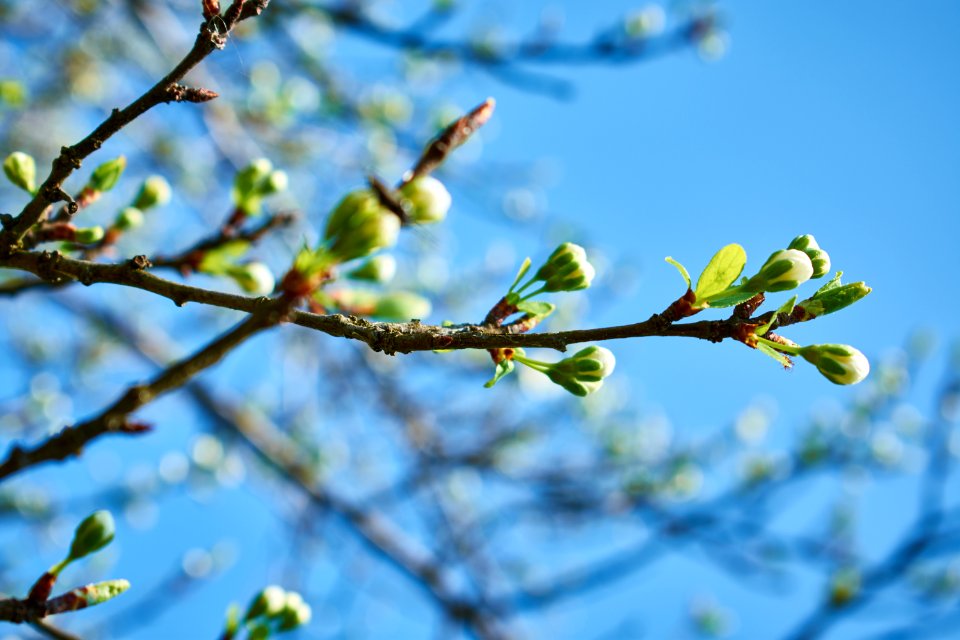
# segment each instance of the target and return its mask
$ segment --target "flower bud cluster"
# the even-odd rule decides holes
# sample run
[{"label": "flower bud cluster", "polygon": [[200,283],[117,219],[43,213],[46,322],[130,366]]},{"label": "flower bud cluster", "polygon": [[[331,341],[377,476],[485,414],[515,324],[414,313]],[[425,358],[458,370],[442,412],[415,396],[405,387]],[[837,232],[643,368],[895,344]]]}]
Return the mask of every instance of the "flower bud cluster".
[{"label": "flower bud cluster", "polygon": [[312,616],[312,610],[299,593],[292,591],[287,591],[278,586],[273,585],[265,588],[256,595],[249,605],[243,621],[247,626],[250,638],[266,638],[275,633],[281,633],[293,630],[308,623]]},{"label": "flower bud cluster", "polygon": [[288,185],[288,176],[284,171],[274,170],[272,163],[267,158],[259,158],[240,170],[235,177],[232,193],[232,197],[235,205],[248,216],[255,216],[261,213],[262,198],[286,190]]},{"label": "flower bud cluster", "polygon": [[[557,247],[545,262],[531,278],[521,285],[520,284],[529,267],[529,259],[525,263],[508,293],[507,299],[515,304],[545,292],[555,292],[576,291],[589,288],[595,276],[595,270],[588,260],[585,249],[577,244],[566,242]],[[531,293],[522,294],[538,281],[543,284]]]}]

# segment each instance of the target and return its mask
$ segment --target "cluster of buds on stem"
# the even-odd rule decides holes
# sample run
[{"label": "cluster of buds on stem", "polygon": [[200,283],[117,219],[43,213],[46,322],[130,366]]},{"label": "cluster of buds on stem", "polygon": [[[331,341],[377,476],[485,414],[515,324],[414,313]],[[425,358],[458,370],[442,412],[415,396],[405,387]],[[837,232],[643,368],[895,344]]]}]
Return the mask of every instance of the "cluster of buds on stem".
[{"label": "cluster of buds on stem", "polygon": [[263,589],[255,595],[241,621],[235,606],[230,609],[225,630],[221,637],[227,640],[232,640],[238,637],[242,629],[246,630],[248,640],[265,640],[273,635],[291,631],[308,623],[312,616],[312,610],[299,593],[285,590],[278,586],[272,585]]},{"label": "cluster of buds on stem", "polygon": [[236,174],[232,191],[232,197],[237,210],[238,216],[257,216],[262,212],[262,198],[287,190],[288,178],[286,173],[280,170],[275,170],[271,162],[265,158],[260,158],[253,161]]},{"label": "cluster of buds on stem", "polygon": [[125,233],[140,228],[145,222],[145,211],[167,204],[171,198],[171,189],[169,183],[161,176],[154,175],[145,179],[130,205],[120,210],[107,231],[103,241],[103,245],[112,245]]},{"label": "cluster of buds on stem", "polygon": [[[513,333],[521,333],[531,330],[556,309],[554,304],[531,301],[533,297],[543,293],[577,291],[589,288],[595,276],[595,270],[588,260],[585,250],[579,245],[567,242],[556,248],[541,267],[529,279],[523,281],[532,266],[529,257],[524,261],[507,294],[489,312],[483,324],[501,326],[506,319],[518,312],[524,315],[504,327]],[[495,376],[485,384],[489,388],[514,370],[514,360],[546,375],[549,379],[575,395],[583,396],[600,389],[604,378],[612,373],[615,361],[611,351],[600,347],[587,347],[571,357],[552,364],[531,359],[520,349],[496,349],[489,351],[496,366]]]}]

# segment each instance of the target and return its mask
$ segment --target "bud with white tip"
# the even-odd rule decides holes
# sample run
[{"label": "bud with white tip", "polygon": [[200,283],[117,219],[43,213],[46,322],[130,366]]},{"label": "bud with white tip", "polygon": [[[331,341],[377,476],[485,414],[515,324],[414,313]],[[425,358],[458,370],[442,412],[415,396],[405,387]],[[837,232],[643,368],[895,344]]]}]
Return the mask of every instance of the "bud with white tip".
[{"label": "bud with white tip", "polygon": [[768,259],[757,274],[748,280],[742,288],[747,291],[759,292],[775,292],[793,289],[810,279],[814,272],[812,262],[807,254],[797,249],[787,249],[774,252]]},{"label": "bud with white tip", "polygon": [[805,252],[810,259],[813,269],[812,278],[819,278],[824,276],[830,271],[831,263],[829,255],[821,249],[812,235],[807,234],[796,237],[789,245],[787,249],[795,249]]},{"label": "bud with white tip", "polygon": [[445,218],[452,204],[452,198],[445,186],[438,180],[431,176],[420,176],[405,184],[399,189],[399,193],[402,205],[414,223],[425,224],[440,222]]},{"label": "bud with white tip", "polygon": [[263,588],[254,598],[249,606],[245,616],[245,620],[249,621],[261,616],[268,617],[272,617],[277,615],[283,610],[286,600],[286,593],[281,587],[274,585]]},{"label": "bud with white tip", "polygon": [[821,374],[834,383],[840,385],[846,385],[857,384],[867,377],[871,368],[868,359],[858,350],[848,345],[836,344],[819,344],[799,348],[798,355],[817,367]]},{"label": "bud with white tip", "polygon": [[251,262],[246,264],[233,266],[225,272],[230,277],[246,292],[252,295],[264,296],[272,293],[276,285],[275,278],[271,271],[265,264],[258,262]]}]

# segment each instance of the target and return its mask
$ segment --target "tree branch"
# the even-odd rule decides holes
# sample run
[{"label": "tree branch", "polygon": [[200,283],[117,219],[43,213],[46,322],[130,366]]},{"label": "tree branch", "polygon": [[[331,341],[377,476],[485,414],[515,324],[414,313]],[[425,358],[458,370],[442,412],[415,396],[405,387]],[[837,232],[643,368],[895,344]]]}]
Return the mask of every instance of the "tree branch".
[{"label": "tree branch", "polygon": [[179,83],[189,71],[215,50],[223,48],[230,32],[239,21],[257,15],[266,7],[268,0],[235,0],[222,17],[202,24],[198,35],[192,48],[174,69],[147,91],[123,109],[114,109],[104,121],[86,137],[72,146],[62,148],[59,156],[53,161],[51,171],[32,199],[0,235],[0,255],[13,249],[35,224],[41,220],[51,204],[61,201],[68,201],[68,210],[75,211],[76,205],[62,187],[65,181],[81,164],[83,160],[101,147],[103,143],[148,110],[161,103],[183,100],[184,88]]}]

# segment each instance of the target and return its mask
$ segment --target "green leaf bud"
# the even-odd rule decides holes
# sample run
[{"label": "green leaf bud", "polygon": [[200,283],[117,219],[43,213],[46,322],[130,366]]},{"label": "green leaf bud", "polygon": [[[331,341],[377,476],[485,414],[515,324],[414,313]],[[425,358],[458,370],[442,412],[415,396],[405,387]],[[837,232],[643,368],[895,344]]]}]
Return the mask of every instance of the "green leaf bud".
[{"label": "green leaf bud", "polygon": [[743,285],[743,289],[757,293],[762,292],[775,292],[793,289],[810,279],[813,274],[813,267],[809,256],[800,250],[794,249],[778,250],[772,254],[756,275],[751,278]]},{"label": "green leaf bud", "polygon": [[251,262],[241,265],[235,265],[227,268],[226,273],[231,278],[246,292],[252,295],[263,296],[268,295],[273,292],[276,285],[275,277],[265,264],[258,262]]},{"label": "green leaf bud", "polygon": [[546,262],[534,276],[534,281],[544,281],[543,290],[549,292],[574,291],[588,288],[595,276],[595,271],[592,265],[588,262],[585,250],[581,246],[568,242],[560,245],[551,255]]},{"label": "green leaf bud", "polygon": [[141,210],[135,207],[127,207],[121,210],[114,221],[113,226],[120,231],[127,231],[138,228],[144,224],[144,216]]},{"label": "green leaf bud", "polygon": [[824,276],[830,271],[831,263],[829,255],[821,249],[812,235],[807,234],[796,237],[789,245],[787,249],[796,249],[802,251],[807,254],[811,261],[813,268],[813,273],[812,278],[819,278]]},{"label": "green leaf bud", "polygon": [[421,319],[429,316],[432,310],[430,300],[411,292],[397,291],[386,295],[378,299],[371,315],[388,320],[405,321],[412,319]]},{"label": "green leaf bud", "polygon": [[378,250],[392,246],[396,243],[401,224],[400,219],[382,206],[376,194],[369,190],[357,190],[345,196],[335,208],[328,220],[324,237],[328,243],[328,252],[340,262],[344,262],[366,256]]},{"label": "green leaf bud", "polygon": [[808,299],[798,304],[809,314],[814,317],[825,315],[838,311],[860,300],[871,292],[872,288],[861,281],[831,288],[826,290],[822,289]]},{"label": "green leaf bud", "polygon": [[278,617],[280,621],[276,629],[280,632],[289,631],[303,625],[307,624],[310,620],[312,616],[312,611],[310,606],[304,602],[300,594],[293,592],[288,592],[284,606]]},{"label": "green leaf bud", "polygon": [[103,548],[113,540],[115,533],[115,525],[114,520],[110,512],[105,510],[99,510],[84,519],[76,529],[67,560],[72,561],[82,558]]},{"label": "green leaf bud", "polygon": [[115,598],[129,589],[130,583],[123,579],[115,579],[76,588],[46,601],[46,615],[62,613],[101,604]]},{"label": "green leaf bud", "polygon": [[286,600],[287,595],[284,589],[275,585],[270,585],[261,590],[252,600],[245,615],[245,621],[249,621],[261,616],[269,618],[276,616],[283,610]]},{"label": "green leaf bud", "polygon": [[100,165],[95,169],[86,186],[90,190],[98,192],[106,192],[112,189],[118,182],[126,166],[126,160],[125,156],[121,156]]},{"label": "green leaf bud", "polygon": [[446,216],[452,204],[451,196],[443,184],[433,176],[421,176],[403,185],[399,191],[402,205],[414,223],[428,224],[442,221]]},{"label": "green leaf bud", "polygon": [[616,360],[612,352],[605,348],[597,346],[592,346],[581,350],[569,358],[560,361],[550,366],[545,372],[550,379],[575,395],[582,396],[595,392],[601,387],[605,378],[612,374],[615,368]]},{"label": "green leaf bud", "polygon": [[357,268],[349,272],[347,276],[356,280],[362,280],[380,283],[386,283],[393,279],[397,269],[396,259],[391,255],[376,255],[367,260]]},{"label": "green leaf bud", "polygon": [[171,197],[171,188],[166,179],[159,175],[155,175],[147,178],[142,185],[132,205],[134,207],[144,211],[151,208],[164,205],[168,203]]},{"label": "green leaf bud", "polygon": [[93,227],[76,229],[74,239],[75,242],[82,244],[91,244],[99,241],[104,237],[105,232],[102,226],[95,226]]},{"label": "green leaf bud", "polygon": [[817,367],[820,373],[836,384],[841,385],[849,385],[859,383],[869,374],[870,366],[868,359],[858,350],[848,345],[836,344],[821,344],[804,347],[799,350],[798,355]]},{"label": "green leaf bud", "polygon": [[5,174],[12,184],[26,191],[31,194],[35,193],[36,166],[34,158],[23,152],[17,151],[8,155],[3,164],[3,169]]}]

